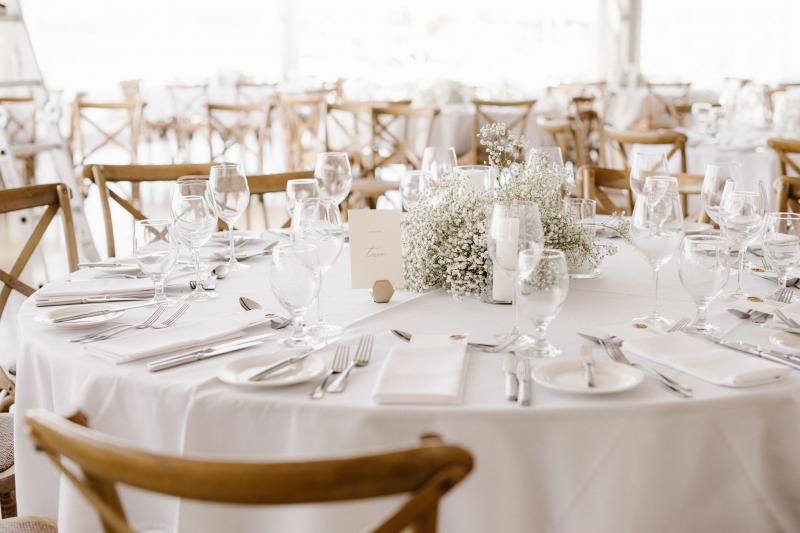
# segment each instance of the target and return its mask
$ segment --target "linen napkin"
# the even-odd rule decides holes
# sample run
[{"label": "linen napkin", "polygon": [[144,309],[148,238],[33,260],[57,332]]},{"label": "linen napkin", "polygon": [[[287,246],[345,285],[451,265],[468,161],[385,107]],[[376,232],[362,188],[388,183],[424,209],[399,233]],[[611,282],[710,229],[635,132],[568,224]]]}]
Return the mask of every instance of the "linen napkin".
[{"label": "linen napkin", "polygon": [[124,333],[116,337],[86,345],[85,349],[88,354],[118,364],[126,363],[159,355],[164,355],[198,346],[203,346],[212,342],[233,339],[244,335],[243,330],[249,326],[266,321],[263,311],[253,310],[220,317],[208,318],[161,329],[132,330],[137,332],[134,342],[129,333]]},{"label": "linen napkin", "polygon": [[385,404],[458,404],[462,401],[463,386],[467,364],[466,338],[454,339],[447,335],[413,335],[410,346],[396,348],[390,352],[381,369],[373,394],[376,403]]},{"label": "linen napkin", "polygon": [[745,354],[737,353],[706,340],[700,339],[681,332],[674,332],[627,340],[623,343],[625,350],[656,363],[662,364],[709,382],[719,385],[733,387],[748,387],[773,382],[787,375],[791,371],[788,367]]}]

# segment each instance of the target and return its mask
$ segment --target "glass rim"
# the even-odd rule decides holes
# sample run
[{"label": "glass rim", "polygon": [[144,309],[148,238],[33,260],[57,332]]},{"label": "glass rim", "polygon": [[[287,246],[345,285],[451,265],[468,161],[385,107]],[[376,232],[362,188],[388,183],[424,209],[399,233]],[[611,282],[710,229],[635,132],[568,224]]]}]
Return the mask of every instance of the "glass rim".
[{"label": "glass rim", "polygon": [[219,168],[243,167],[241,166],[243,165],[239,163],[229,162],[222,162],[218,163],[215,163],[211,165],[210,169]]},{"label": "glass rim", "polygon": [[561,250],[553,248],[543,248],[539,249],[531,247],[523,250],[519,251],[518,255],[529,255],[540,254],[542,260],[546,257],[550,259],[562,257],[566,258],[566,254]]},{"label": "glass rim", "polygon": [[280,243],[274,247],[274,251],[279,249],[284,250],[288,249],[289,250],[300,249],[313,251],[316,247],[314,245],[307,243],[291,241]]},{"label": "glass rim", "polygon": [[340,156],[345,156],[349,161],[349,157],[347,153],[348,152],[338,151],[330,151],[326,152],[320,152],[316,155],[318,160],[321,156],[333,156],[331,155]]},{"label": "glass rim", "polygon": [[287,180],[287,187],[289,183],[315,183],[317,182],[316,178],[295,178],[297,179],[293,179]]},{"label": "glass rim", "polygon": [[797,213],[785,211],[780,211],[778,212],[770,212],[766,214],[766,218],[783,219],[800,219],[800,213]]},{"label": "glass rim", "polygon": [[728,240],[720,235],[685,235],[683,239],[684,241],[695,242],[717,242],[723,244],[727,246]]},{"label": "glass rim", "polygon": [[174,219],[160,218],[149,218],[147,219],[136,220],[135,224],[139,225],[143,225],[147,224],[152,225],[170,225],[174,224]]},{"label": "glass rim", "polygon": [[473,164],[469,165],[457,165],[453,167],[454,171],[456,170],[463,169],[470,169],[491,170],[493,167],[489,165],[481,165],[477,164],[471,165]]},{"label": "glass rim", "polygon": [[313,203],[319,203],[330,204],[338,207],[338,202],[332,198],[313,197],[311,198],[304,198],[296,200],[296,205],[310,205]]},{"label": "glass rim", "polygon": [[210,177],[199,175],[185,175],[177,178],[176,181],[177,183],[196,182],[208,182]]},{"label": "glass rim", "polygon": [[444,150],[448,151],[453,150],[451,151],[455,152],[455,148],[453,146],[439,145],[429,145],[424,148],[424,151],[431,150]]}]

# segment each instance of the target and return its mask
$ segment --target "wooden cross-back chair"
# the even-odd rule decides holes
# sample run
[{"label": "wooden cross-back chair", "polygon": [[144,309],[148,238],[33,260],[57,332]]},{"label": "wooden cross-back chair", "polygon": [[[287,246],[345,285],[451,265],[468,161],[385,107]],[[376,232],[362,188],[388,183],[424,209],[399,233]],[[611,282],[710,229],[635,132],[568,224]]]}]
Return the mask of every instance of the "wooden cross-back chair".
[{"label": "wooden cross-back chair", "polygon": [[578,184],[582,185],[582,197],[597,200],[597,214],[611,214],[619,212],[625,215],[632,214],[634,203],[633,194],[630,188],[629,175],[627,170],[605,168],[596,166],[584,165],[579,168],[576,179]]},{"label": "wooden cross-back chair", "polygon": [[352,101],[328,104],[325,114],[325,152],[347,152],[353,170],[358,174],[368,166],[370,154],[371,126],[371,111],[378,103],[369,101]]},{"label": "wooden cross-back chair", "polygon": [[513,113],[514,117],[510,120],[502,120],[506,125],[508,131],[520,136],[525,134],[529,120],[536,102],[535,100],[505,101],[473,100],[474,112],[471,145],[471,154],[470,159],[473,164],[487,164],[486,148],[480,145],[479,137],[480,129],[487,124],[498,122],[497,118],[492,113]]},{"label": "wooden cross-back chair", "polygon": [[659,83],[645,82],[647,93],[643,120],[639,129],[650,130],[675,127],[680,125],[681,117],[676,107],[678,105],[685,105],[690,101],[691,82]]},{"label": "wooden cross-back chair", "polygon": [[23,282],[19,278],[54,217],[61,211],[63,229],[66,246],[68,267],[71,272],[77,270],[78,258],[73,218],[69,198],[69,190],[65,184],[55,183],[0,190],[0,215],[40,207],[47,207],[34,227],[33,231],[9,271],[0,269],[0,281],[2,285],[0,292],[0,317],[11,294],[14,289],[26,296],[33,294],[36,289]]},{"label": "wooden cross-back chair", "polygon": [[182,161],[188,161],[190,157],[191,143],[195,135],[205,127],[206,105],[208,101],[208,83],[198,84],[170,84],[166,86],[172,107],[170,120],[166,126],[174,132],[176,140],[178,156]]},{"label": "wooden cross-back chair", "polygon": [[[84,100],[84,96],[79,94],[73,103],[70,139],[72,144],[75,164],[80,166],[86,164],[90,157],[105,147],[116,146],[126,152],[129,156],[129,162],[134,165],[138,160],[138,147],[140,138],[143,104],[139,101],[109,102],[93,102]],[[86,138],[90,135],[99,135],[99,142],[89,143]]]},{"label": "wooden cross-back chair", "polygon": [[[789,176],[791,175],[800,176],[800,140],[795,140],[775,138],[768,139],[768,145],[776,154],[779,160],[780,172],[782,176]],[[791,154],[795,154],[795,159],[791,158]]]},{"label": "wooden cross-back chair", "polygon": [[780,193],[779,191],[777,210],[780,212],[787,212],[800,213],[800,177],[796,176],[784,176],[780,177]]},{"label": "wooden cross-back chair", "polygon": [[[257,173],[263,172],[265,160],[265,145],[268,141],[270,136],[270,120],[272,105],[268,103],[246,104],[220,104],[208,103],[207,110],[208,140],[210,159],[214,161],[225,157],[229,150],[235,147],[239,150],[240,161],[244,162],[248,155],[255,158]],[[215,136],[220,142],[215,144]]]},{"label": "wooden cross-back chair", "polygon": [[[5,118],[4,130],[9,145],[30,145],[36,142],[36,124],[37,106],[33,97],[27,96],[23,97],[0,97],[0,110]],[[24,178],[26,185],[34,182],[36,170],[35,165],[36,158],[35,154],[16,155],[16,158],[21,161],[24,168]]]},{"label": "wooden cross-back chair", "polygon": [[322,151],[324,144],[323,131],[323,119],[325,107],[325,99],[321,94],[296,96],[286,95],[279,95],[279,102],[283,126],[288,146],[288,167],[292,170],[297,170],[310,168],[314,165],[316,154]]},{"label": "wooden cross-back chair", "polygon": [[422,161],[422,152],[429,143],[434,122],[439,113],[439,109],[421,108],[413,108],[403,105],[389,105],[391,106],[373,108],[371,112],[371,142],[372,156],[369,168],[364,171],[364,176],[375,176],[375,170],[392,163],[410,165],[415,169],[419,169]]},{"label": "wooden cross-back chair", "polygon": [[239,80],[234,85],[236,97],[236,103],[245,105],[260,104],[267,104],[274,105],[277,89],[277,83],[264,83],[244,81]]},{"label": "wooden cross-back chair", "polygon": [[155,493],[197,501],[249,505],[285,505],[349,501],[405,494],[410,495],[389,518],[372,530],[376,533],[398,533],[408,527],[418,533],[436,532],[439,501],[469,474],[473,467],[473,458],[468,451],[458,446],[445,444],[437,435],[422,435],[419,447],[357,457],[307,461],[266,463],[200,460],[166,455],[136,449],[114,438],[88,428],[86,418],[80,411],[67,419],[40,409],[27,411],[26,422],[31,440],[78,490],[97,512],[106,533],[132,533],[116,485],[124,485]]}]

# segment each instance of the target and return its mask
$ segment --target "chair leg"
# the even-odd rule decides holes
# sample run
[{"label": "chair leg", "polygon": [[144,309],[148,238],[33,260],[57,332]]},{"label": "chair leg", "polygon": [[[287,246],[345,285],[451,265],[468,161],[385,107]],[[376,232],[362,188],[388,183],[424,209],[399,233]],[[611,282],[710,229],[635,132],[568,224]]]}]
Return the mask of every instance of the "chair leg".
[{"label": "chair leg", "polygon": [[9,492],[0,494],[0,511],[3,519],[16,517],[17,513],[16,498],[15,491],[11,491]]}]

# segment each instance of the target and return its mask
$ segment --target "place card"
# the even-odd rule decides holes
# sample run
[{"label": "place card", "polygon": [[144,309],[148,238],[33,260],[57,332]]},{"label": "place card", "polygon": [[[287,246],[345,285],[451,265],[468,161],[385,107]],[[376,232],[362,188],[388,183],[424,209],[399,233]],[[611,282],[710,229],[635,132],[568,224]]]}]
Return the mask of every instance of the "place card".
[{"label": "place card", "polygon": [[400,231],[400,222],[401,212],[397,210],[350,210],[348,214],[352,288],[371,288],[376,280],[388,280],[396,290],[404,286]]}]

